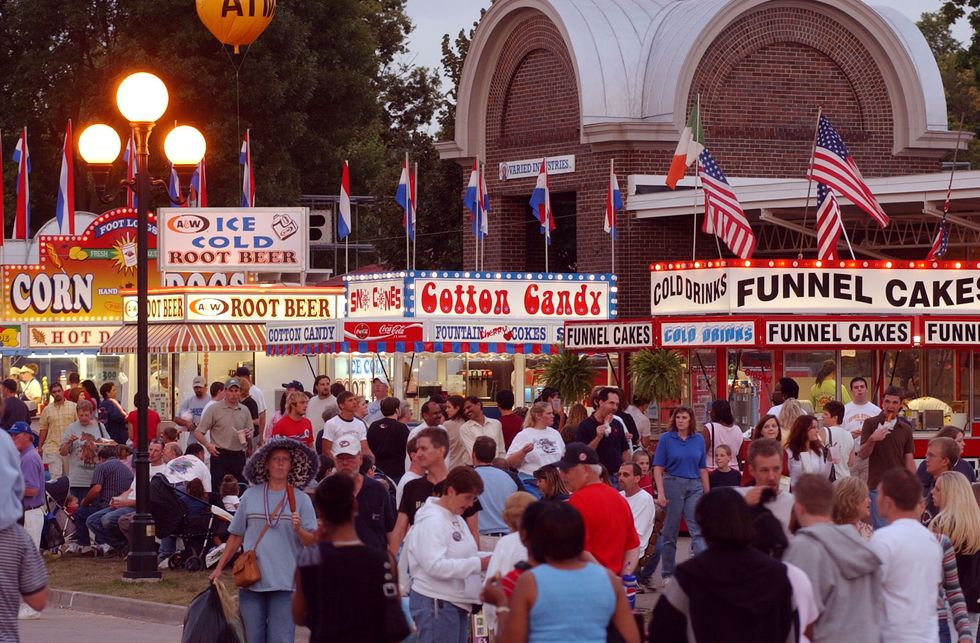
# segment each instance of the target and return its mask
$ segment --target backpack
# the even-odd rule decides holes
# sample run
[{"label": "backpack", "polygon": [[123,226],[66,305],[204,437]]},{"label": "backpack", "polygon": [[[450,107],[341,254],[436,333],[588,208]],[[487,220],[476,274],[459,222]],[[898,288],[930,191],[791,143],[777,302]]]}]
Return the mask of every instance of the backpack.
[{"label": "backpack", "polygon": [[966,602],[969,613],[976,613],[980,612],[980,605],[977,604],[980,599],[980,551],[971,555],[961,554],[956,555],[957,570],[959,575],[960,583]]}]

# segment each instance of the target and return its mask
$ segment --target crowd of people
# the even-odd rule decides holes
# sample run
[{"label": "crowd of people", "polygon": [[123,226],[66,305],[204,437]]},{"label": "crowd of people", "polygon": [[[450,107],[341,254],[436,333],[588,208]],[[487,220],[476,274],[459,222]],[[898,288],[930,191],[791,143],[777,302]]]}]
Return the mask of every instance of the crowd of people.
[{"label": "crowd of people", "polygon": [[[556,390],[546,389],[528,408],[516,408],[511,391],[501,391],[495,400],[499,418],[487,416],[480,398],[434,395],[421,406],[421,420],[411,429],[412,409],[376,378],[369,401],[322,374],[307,393],[300,382],[286,382],[280,406],[271,416],[245,367],[222,383],[198,379],[173,420],[187,435],[184,450],[176,431],[148,427],[150,473],[219,505],[233,515],[209,578],[233,566],[248,643],[293,640],[296,623],[310,627],[313,641],[396,641],[412,632],[419,642],[463,642],[483,632],[502,641],[642,640],[630,603],[635,592],[662,592],[649,625],[650,641],[781,641],[802,640],[975,641],[980,594],[980,512],[974,471],[960,459],[963,430],[946,426],[929,444],[924,463],[914,466],[911,428],[900,415],[902,391],[888,387],[879,407],[870,402],[865,380],[852,379],[847,403],[822,395],[820,417],[805,413],[792,378],[778,381],[771,411],[748,431],[736,424],[728,401],[716,400],[700,428],[692,408],[677,406],[663,435],[652,435],[646,399],[627,400],[622,389],[601,386],[566,412]],[[0,522],[0,537],[12,547],[40,546],[46,467],[50,477],[67,476],[76,533],[63,552],[79,556],[126,556],[136,498],[132,459],[135,417],[126,415],[109,385],[71,397],[55,382],[40,415],[37,434],[24,419],[6,427],[19,470],[17,515],[24,528]],[[43,565],[26,582],[6,588],[0,610],[20,601],[19,618],[35,618],[44,594]],[[168,568],[178,544],[173,536],[158,539],[160,568]],[[682,521],[690,537],[690,558],[677,560]]]}]

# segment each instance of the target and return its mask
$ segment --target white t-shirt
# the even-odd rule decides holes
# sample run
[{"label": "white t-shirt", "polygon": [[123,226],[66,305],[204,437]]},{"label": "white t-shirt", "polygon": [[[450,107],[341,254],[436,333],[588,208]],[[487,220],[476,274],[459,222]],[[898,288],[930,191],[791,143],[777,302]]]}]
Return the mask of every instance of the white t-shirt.
[{"label": "white t-shirt", "polygon": [[651,436],[651,423],[650,418],[637,407],[633,405],[629,405],[625,411],[630,414],[636,424],[638,433],[641,438]]},{"label": "white t-shirt", "polygon": [[365,425],[360,419],[355,417],[348,421],[338,415],[330,419],[325,425],[322,439],[331,441],[332,445],[335,446],[340,438],[345,435],[353,436],[359,442],[363,441],[367,439],[367,431]]},{"label": "white t-shirt", "polygon": [[253,384],[249,388],[249,396],[256,402],[257,410],[259,414],[266,411],[267,409],[266,401],[264,397],[264,394],[260,388]]},{"label": "white t-shirt", "polygon": [[325,422],[322,418],[324,411],[331,406],[335,411],[339,411],[336,401],[336,397],[331,395],[322,399],[315,395],[309,401],[306,416],[315,427],[322,427]]},{"label": "white t-shirt", "polygon": [[653,531],[655,518],[655,504],[651,495],[646,491],[642,489],[632,496],[627,496],[624,490],[620,492],[630,507],[634,520],[635,527],[640,541],[639,549],[641,556],[646,549]]},{"label": "white t-shirt", "polygon": [[738,457],[744,438],[742,429],[736,424],[729,426],[713,422],[709,422],[705,424],[705,430],[709,436],[713,436],[711,448],[707,450],[706,457],[707,469],[711,471],[717,468],[714,461],[714,449],[718,446],[723,444],[728,446],[732,452],[732,457],[730,463],[732,468],[738,470]]},{"label": "white t-shirt", "polygon": [[863,404],[858,404],[853,401],[845,405],[845,409],[843,426],[848,432],[860,431],[865,420],[871,417],[874,417],[881,413],[881,408],[870,402],[866,402]]},{"label": "white t-shirt", "polygon": [[186,482],[195,479],[201,480],[204,490],[209,493],[212,491],[211,477],[211,473],[205,463],[195,456],[189,455],[184,455],[173,459],[167,463],[164,473],[167,478],[171,483]]},{"label": "white t-shirt", "polygon": [[917,521],[908,518],[896,520],[888,526],[874,531],[870,545],[882,562],[882,593],[881,640],[891,643],[929,643],[938,641],[938,632],[935,609],[940,585],[943,580],[943,550],[935,536]]},{"label": "white t-shirt", "polygon": [[803,632],[819,617],[819,609],[814,598],[812,584],[804,571],[793,564],[784,562],[787,569],[787,577],[791,584],[793,593],[793,599],[798,611],[801,631],[800,638],[801,643],[810,643],[809,639]]},{"label": "white t-shirt", "polygon": [[523,462],[517,470],[521,473],[530,476],[539,468],[556,462],[561,459],[565,451],[565,444],[559,432],[550,427],[542,429],[528,428],[522,429],[514,438],[507,452],[508,456],[520,451],[528,444],[534,444],[533,450],[525,454]]},{"label": "white t-shirt", "polygon": [[[162,464],[158,465],[149,465],[149,479],[151,479],[158,473],[163,472],[166,468],[166,464]],[[132,500],[136,500],[136,477],[134,476],[133,482],[132,482],[128,492],[127,499]]]},{"label": "white t-shirt", "polygon": [[841,426],[833,426],[829,428],[830,433],[827,445],[831,450],[832,454],[839,449],[839,462],[833,465],[835,467],[837,479],[850,476],[850,471],[848,465],[849,460],[854,447],[855,441],[852,435]]},{"label": "white t-shirt", "polygon": [[825,460],[822,454],[815,453],[811,450],[804,451],[799,454],[799,459],[795,458],[790,450],[786,448],[786,457],[788,461],[790,473],[790,483],[792,487],[803,473],[808,473],[818,475],[829,478],[831,466],[833,466],[830,460]]}]

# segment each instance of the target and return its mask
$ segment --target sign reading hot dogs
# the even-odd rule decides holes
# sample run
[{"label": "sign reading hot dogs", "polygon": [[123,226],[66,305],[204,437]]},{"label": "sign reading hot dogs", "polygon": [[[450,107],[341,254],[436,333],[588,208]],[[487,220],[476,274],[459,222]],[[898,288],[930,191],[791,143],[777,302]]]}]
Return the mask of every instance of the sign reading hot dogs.
[{"label": "sign reading hot dogs", "polygon": [[307,266],[307,236],[308,208],[165,208],[160,210],[160,269],[174,272],[243,270],[253,272],[304,271]]},{"label": "sign reading hot dogs", "polygon": [[923,312],[940,312],[944,314],[980,314],[980,270],[886,268],[876,265],[855,268],[730,266],[700,269],[655,271],[651,273],[651,310],[654,315],[677,314],[716,314],[739,313],[877,314]]}]

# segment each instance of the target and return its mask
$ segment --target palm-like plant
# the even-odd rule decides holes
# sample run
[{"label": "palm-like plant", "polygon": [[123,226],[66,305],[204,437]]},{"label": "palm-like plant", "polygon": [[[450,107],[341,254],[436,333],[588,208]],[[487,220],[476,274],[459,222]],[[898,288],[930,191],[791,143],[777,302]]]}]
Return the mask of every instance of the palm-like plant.
[{"label": "palm-like plant", "polygon": [[571,402],[581,399],[591,393],[597,370],[588,364],[588,356],[562,351],[550,357],[539,378],[544,385],[558,390],[562,399]]},{"label": "palm-like plant", "polygon": [[641,350],[632,355],[629,366],[630,375],[633,382],[633,391],[635,395],[657,401],[659,407],[663,402],[680,398],[683,392],[684,364],[683,359],[680,354],[675,351],[667,349],[658,349],[654,350]]}]

